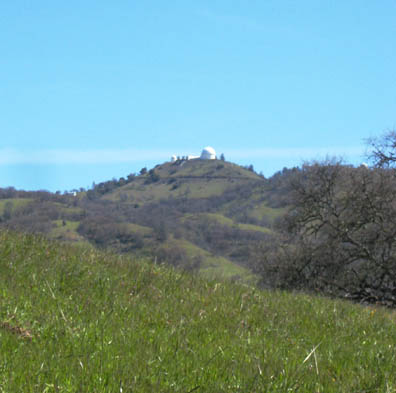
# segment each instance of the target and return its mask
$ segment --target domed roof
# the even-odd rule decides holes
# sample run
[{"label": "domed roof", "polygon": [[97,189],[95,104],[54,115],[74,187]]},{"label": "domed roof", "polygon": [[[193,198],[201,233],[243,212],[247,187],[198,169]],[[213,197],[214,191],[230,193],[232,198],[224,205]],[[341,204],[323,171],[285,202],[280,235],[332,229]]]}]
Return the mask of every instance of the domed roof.
[{"label": "domed roof", "polygon": [[208,146],[203,149],[201,155],[201,159],[215,159],[216,157],[216,153],[214,149],[212,147]]}]

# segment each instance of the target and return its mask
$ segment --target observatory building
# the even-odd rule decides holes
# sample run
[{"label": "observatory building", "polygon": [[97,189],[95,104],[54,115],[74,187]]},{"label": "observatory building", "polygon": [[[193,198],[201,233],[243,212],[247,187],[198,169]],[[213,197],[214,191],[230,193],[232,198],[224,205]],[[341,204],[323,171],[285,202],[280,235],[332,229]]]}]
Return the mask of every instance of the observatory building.
[{"label": "observatory building", "polygon": [[[201,154],[200,156],[190,155],[184,156],[183,155],[182,160],[192,160],[196,159],[207,160],[215,160],[216,158],[216,153],[214,149],[212,147],[208,146],[203,149]],[[171,158],[171,162],[175,162],[179,160],[180,158],[173,155]]]},{"label": "observatory building", "polygon": [[208,146],[209,147],[205,147],[202,151],[200,158],[206,160],[211,160],[216,159],[216,153],[214,149],[212,147]]}]

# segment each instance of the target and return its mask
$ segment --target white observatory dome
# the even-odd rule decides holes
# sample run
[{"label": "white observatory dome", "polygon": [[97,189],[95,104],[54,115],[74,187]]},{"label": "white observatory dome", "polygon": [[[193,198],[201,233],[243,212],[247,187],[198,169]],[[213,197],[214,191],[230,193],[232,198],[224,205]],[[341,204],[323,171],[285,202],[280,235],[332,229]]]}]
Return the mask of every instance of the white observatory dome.
[{"label": "white observatory dome", "polygon": [[215,150],[211,147],[208,146],[203,149],[201,155],[201,159],[210,160],[216,159],[216,154]]}]

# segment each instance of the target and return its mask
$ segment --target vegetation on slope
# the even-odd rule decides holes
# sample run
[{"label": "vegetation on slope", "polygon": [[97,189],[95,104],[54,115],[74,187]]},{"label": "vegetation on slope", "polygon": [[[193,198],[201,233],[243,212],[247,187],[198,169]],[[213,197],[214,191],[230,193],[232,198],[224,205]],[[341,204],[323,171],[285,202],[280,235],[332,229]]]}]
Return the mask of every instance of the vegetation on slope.
[{"label": "vegetation on slope", "polygon": [[[243,184],[247,186],[263,179],[253,172],[232,163],[214,160],[191,160],[189,161],[178,161],[171,163],[169,162],[159,165],[147,172],[141,172],[140,176],[131,177],[125,184],[119,183],[120,187],[115,187],[109,192],[103,192],[103,198],[108,200],[125,202],[129,200],[139,204],[143,204],[158,201],[161,199],[186,197],[189,198],[205,198],[221,195],[233,186]],[[98,186],[96,191],[100,194],[102,190],[106,190],[106,188]],[[88,193],[90,197],[95,197],[95,191]]]},{"label": "vegetation on slope", "polygon": [[[86,192],[81,190],[77,195],[39,192],[35,193],[18,191],[12,189],[0,190],[0,207],[7,204],[8,208],[5,214],[0,214],[0,225],[10,229],[45,233],[48,237],[62,241],[84,244],[88,242],[99,248],[111,248],[117,252],[130,253],[157,258],[184,269],[191,269],[208,274],[237,277],[249,280],[251,264],[256,263],[255,248],[271,231],[272,223],[281,210],[267,205],[270,182],[252,171],[234,164],[220,160],[206,161],[198,160],[186,161],[181,160],[174,163],[167,162],[147,171],[144,167],[139,175],[132,174],[127,177],[98,184]],[[19,208],[11,208],[11,203]]]},{"label": "vegetation on slope", "polygon": [[249,287],[223,282],[207,281],[186,273],[120,256],[101,253],[92,249],[79,249],[48,242],[35,236],[12,234],[2,231],[0,235],[0,392],[8,392],[171,392],[314,392],[396,392],[396,338],[395,315],[383,309],[365,308],[345,302],[281,292],[262,292]]}]

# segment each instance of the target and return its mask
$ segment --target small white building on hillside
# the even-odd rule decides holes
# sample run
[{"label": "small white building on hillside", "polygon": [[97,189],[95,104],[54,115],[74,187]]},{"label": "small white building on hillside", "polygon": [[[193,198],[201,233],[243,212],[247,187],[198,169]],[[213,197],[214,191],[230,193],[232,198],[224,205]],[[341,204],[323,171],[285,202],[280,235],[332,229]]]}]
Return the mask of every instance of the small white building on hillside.
[{"label": "small white building on hillside", "polygon": [[[183,156],[182,160],[193,160],[197,159],[206,160],[215,160],[216,158],[216,153],[214,149],[212,147],[208,146],[203,149],[201,154],[200,156],[192,155]],[[178,159],[174,154],[171,158],[171,162],[176,162]]]}]

